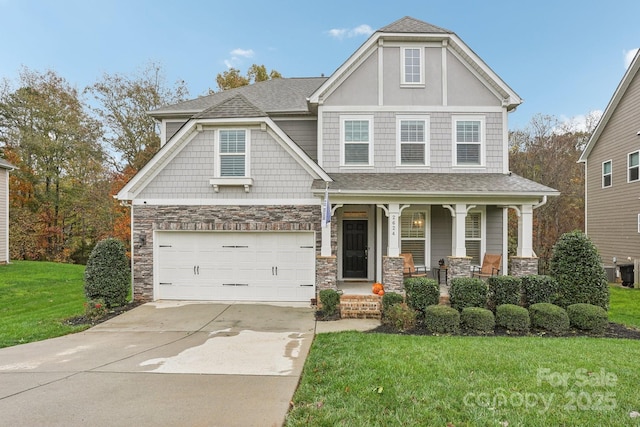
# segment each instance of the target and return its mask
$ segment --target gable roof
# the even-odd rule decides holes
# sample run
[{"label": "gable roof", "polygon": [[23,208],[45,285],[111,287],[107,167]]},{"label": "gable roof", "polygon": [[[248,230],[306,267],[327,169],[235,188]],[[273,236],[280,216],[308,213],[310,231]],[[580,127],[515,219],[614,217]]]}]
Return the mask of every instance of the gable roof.
[{"label": "gable roof", "polygon": [[241,96],[256,109],[267,114],[309,114],[309,109],[306,100],[327,78],[323,77],[314,77],[312,78],[277,78],[215,93],[180,103],[163,107],[150,112],[151,116],[160,119],[164,117],[178,116],[189,117],[217,106],[236,96]]},{"label": "gable roof", "polygon": [[[586,161],[605,128],[607,124],[620,102],[632,81],[640,69],[640,51],[639,49],[631,63],[608,104],[602,116],[581,155],[578,161],[584,163]],[[639,133],[640,136],[640,129],[638,129]]]},{"label": "gable roof", "polygon": [[241,118],[256,117],[264,117],[268,115],[248,101],[247,98],[240,94],[237,94],[193,116],[194,119],[207,119],[230,118],[243,117]]},{"label": "gable roof", "polygon": [[309,98],[309,102],[313,104],[321,104],[324,97],[328,96],[373,50],[377,48],[379,40],[395,40],[406,41],[410,40],[423,41],[447,41],[447,46],[467,64],[472,70],[480,76],[487,87],[501,99],[503,104],[510,111],[514,109],[524,101],[471,49],[453,32],[411,17],[406,16],[378,30],[331,75]]}]

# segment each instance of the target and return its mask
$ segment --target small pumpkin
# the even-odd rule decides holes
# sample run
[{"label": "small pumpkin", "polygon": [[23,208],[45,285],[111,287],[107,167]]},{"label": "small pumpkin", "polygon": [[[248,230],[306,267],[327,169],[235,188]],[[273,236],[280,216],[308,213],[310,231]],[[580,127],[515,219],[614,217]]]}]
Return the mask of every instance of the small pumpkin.
[{"label": "small pumpkin", "polygon": [[378,294],[380,290],[384,289],[383,288],[383,285],[380,283],[374,283],[372,287],[372,291],[374,294]]},{"label": "small pumpkin", "polygon": [[379,296],[383,296],[385,293],[386,292],[382,289],[380,290],[379,290],[378,294]]}]

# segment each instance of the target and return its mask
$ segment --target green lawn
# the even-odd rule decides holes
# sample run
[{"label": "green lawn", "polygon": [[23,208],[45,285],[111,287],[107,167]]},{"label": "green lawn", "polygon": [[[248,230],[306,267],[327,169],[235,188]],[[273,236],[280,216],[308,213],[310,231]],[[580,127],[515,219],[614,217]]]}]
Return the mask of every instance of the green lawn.
[{"label": "green lawn", "polygon": [[640,289],[626,288],[615,286],[610,286],[610,300],[609,319],[611,322],[620,323],[640,329]]},{"label": "green lawn", "polygon": [[8,265],[0,265],[0,348],[59,336],[85,329],[88,326],[67,326],[62,323],[64,319],[84,314],[84,293],[83,282],[84,266],[44,262],[16,261]]}]

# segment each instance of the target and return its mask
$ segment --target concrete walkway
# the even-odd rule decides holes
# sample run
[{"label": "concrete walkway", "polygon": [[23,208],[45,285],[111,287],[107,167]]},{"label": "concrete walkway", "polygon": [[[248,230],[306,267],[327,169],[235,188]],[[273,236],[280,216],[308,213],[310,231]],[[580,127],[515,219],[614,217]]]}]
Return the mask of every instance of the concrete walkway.
[{"label": "concrete walkway", "polygon": [[49,340],[0,349],[0,425],[57,426],[229,426],[279,426],[283,423],[315,333],[352,329],[365,330],[376,327],[380,322],[373,320],[343,320],[332,322],[315,322],[312,309],[307,306],[250,304],[157,302],[146,304],[83,332]]}]

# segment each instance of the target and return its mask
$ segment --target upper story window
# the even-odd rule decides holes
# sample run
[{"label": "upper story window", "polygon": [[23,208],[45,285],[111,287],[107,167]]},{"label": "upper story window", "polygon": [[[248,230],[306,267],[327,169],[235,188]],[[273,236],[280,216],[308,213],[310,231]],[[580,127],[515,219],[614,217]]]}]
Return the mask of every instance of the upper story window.
[{"label": "upper story window", "polygon": [[341,140],[342,138],[341,150],[342,164],[348,166],[368,166],[372,165],[373,155],[373,120],[372,116],[345,116],[341,118]]},{"label": "upper story window", "polygon": [[484,125],[484,118],[474,117],[473,116],[465,117],[453,117],[453,134],[455,149],[455,155],[454,164],[457,166],[481,166],[483,163]]},{"label": "upper story window", "polygon": [[244,177],[248,176],[248,130],[219,130],[218,159],[218,169],[220,177]]},{"label": "upper story window", "polygon": [[602,187],[610,187],[612,184],[612,161],[610,160],[602,163]]},{"label": "upper story window", "polygon": [[628,154],[628,182],[632,182],[640,180],[640,150],[632,153]]},{"label": "upper story window", "polygon": [[407,166],[423,166],[428,164],[428,116],[399,116],[397,119],[398,161],[398,165]]},{"label": "upper story window", "polygon": [[419,85],[424,84],[423,73],[423,57],[421,48],[410,48],[402,48],[402,84],[411,85]]}]

